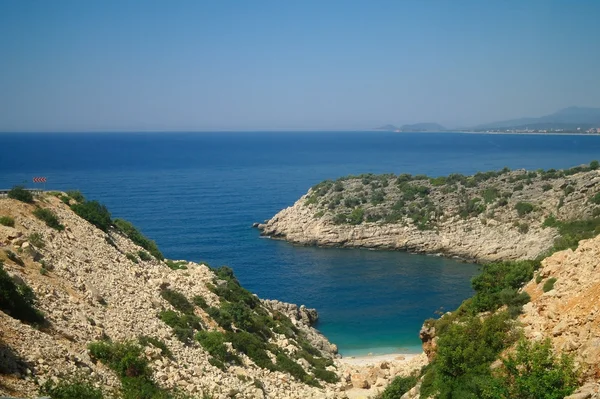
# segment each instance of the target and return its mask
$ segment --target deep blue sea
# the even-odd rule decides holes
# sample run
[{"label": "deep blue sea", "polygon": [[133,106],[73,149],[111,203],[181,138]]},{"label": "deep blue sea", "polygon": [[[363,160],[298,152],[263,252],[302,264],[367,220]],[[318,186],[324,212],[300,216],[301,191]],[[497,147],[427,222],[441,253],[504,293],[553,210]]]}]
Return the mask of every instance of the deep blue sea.
[{"label": "deep blue sea", "polygon": [[217,133],[136,133],[0,134],[0,189],[23,183],[30,187],[32,176],[47,176],[46,189],[80,189],[89,199],[96,199],[107,205],[113,216],[130,220],[155,241],[168,258],[207,261],[211,266],[230,265],[245,287],[262,296],[316,307],[320,315],[319,329],[347,355],[420,351],[418,332],[423,321],[441,308],[451,310],[471,294],[469,280],[477,271],[477,266],[443,258],[386,251],[300,247],[279,241],[261,238],[251,224],[269,218],[281,209],[291,205],[313,185],[324,179],[363,173],[403,173],[440,175],[510,168],[563,168],[600,159],[600,137],[586,136],[496,135],[450,133],[327,132],[221,132]]}]

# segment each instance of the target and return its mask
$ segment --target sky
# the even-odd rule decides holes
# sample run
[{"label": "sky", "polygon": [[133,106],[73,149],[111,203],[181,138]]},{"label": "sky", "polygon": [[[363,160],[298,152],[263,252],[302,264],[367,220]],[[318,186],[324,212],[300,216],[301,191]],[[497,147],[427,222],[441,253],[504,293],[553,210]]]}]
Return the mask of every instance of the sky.
[{"label": "sky", "polygon": [[600,0],[528,0],[466,1],[402,0],[388,1],[320,0],[192,1],[0,0],[0,131],[137,131],[369,129],[384,124],[436,122],[452,128],[527,116],[541,116],[569,106],[600,107]]}]

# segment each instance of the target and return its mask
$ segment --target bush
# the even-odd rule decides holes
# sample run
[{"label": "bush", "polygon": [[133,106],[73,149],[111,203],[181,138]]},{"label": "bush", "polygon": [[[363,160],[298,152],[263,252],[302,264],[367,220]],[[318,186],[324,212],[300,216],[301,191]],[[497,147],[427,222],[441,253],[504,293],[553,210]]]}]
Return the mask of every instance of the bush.
[{"label": "bush", "polygon": [[137,252],[139,257],[142,261],[151,261],[153,258],[145,251],[141,250]]},{"label": "bush", "polygon": [[554,285],[557,280],[556,278],[550,278],[544,283],[543,287],[543,291],[546,292],[551,291],[553,288],[554,290]]},{"label": "bush", "polygon": [[18,200],[22,202],[29,203],[33,203],[34,199],[32,194],[30,191],[26,190],[24,186],[14,186],[8,193],[8,198]]},{"label": "bush", "polygon": [[36,232],[31,234],[28,237],[28,242],[34,246],[35,247],[39,248],[43,248],[45,247],[45,243],[43,237],[40,233]]},{"label": "bush", "polygon": [[518,215],[522,217],[523,216],[530,213],[534,210],[534,206],[530,203],[526,202],[519,202],[515,205],[515,209],[517,210]]},{"label": "bush", "polygon": [[152,372],[148,364],[148,360],[143,356],[142,349],[139,345],[133,342],[118,343],[102,342],[88,344],[88,349],[91,356],[105,364],[118,375],[121,381],[121,392],[123,399],[165,399],[174,397],[166,391],[160,388],[152,379]]},{"label": "bush", "polygon": [[593,196],[591,197],[589,201],[592,203],[596,204],[600,204],[600,191]]},{"label": "bush", "polygon": [[542,190],[545,192],[550,190],[554,187],[550,184],[545,184],[542,186]]},{"label": "bush", "polygon": [[180,311],[185,314],[194,314],[194,307],[187,299],[184,295],[176,291],[169,289],[163,289],[161,292],[161,296],[175,308],[175,309]]},{"label": "bush", "polygon": [[7,258],[20,266],[24,266],[24,263],[22,259],[17,255],[13,252],[7,249],[5,249],[5,251]]},{"label": "bush", "polygon": [[488,204],[494,202],[499,196],[500,198],[500,191],[496,188],[487,188],[482,192],[482,196],[484,200],[485,203]]},{"label": "bush", "polygon": [[15,223],[14,218],[13,218],[9,216],[4,216],[0,217],[0,224],[6,226],[10,227],[14,227]]},{"label": "bush", "polygon": [[44,208],[38,208],[33,211],[34,216],[43,221],[44,221],[47,226],[60,231],[64,230],[64,226],[60,223],[58,218],[56,214],[52,211],[48,209]]},{"label": "bush", "polygon": [[151,345],[161,350],[161,354],[170,358],[172,358],[172,354],[171,352],[164,342],[159,339],[155,337],[142,335],[138,339],[139,343],[143,346],[149,346]]},{"label": "bush", "polygon": [[237,355],[230,353],[225,345],[225,337],[222,333],[215,331],[201,331],[196,334],[195,338],[210,355],[221,362],[232,362],[237,364],[241,364],[241,359]]},{"label": "bush", "polygon": [[600,163],[596,160],[594,160],[590,162],[589,167],[590,170],[596,170],[600,167]]},{"label": "bush", "polygon": [[77,376],[55,382],[50,378],[40,389],[41,394],[50,396],[53,399],[103,399],[104,395],[100,389],[94,387],[92,383],[83,376]]},{"label": "bush", "polygon": [[409,376],[405,377],[399,376],[393,380],[377,398],[378,399],[398,399],[416,385],[418,380],[416,376]]},{"label": "bush", "polygon": [[111,216],[107,208],[97,201],[85,201],[85,202],[72,205],[71,208],[77,215],[86,220],[106,233],[111,225]]},{"label": "bush", "polygon": [[67,195],[74,200],[79,203],[83,203],[85,200],[85,198],[81,192],[77,190],[71,190],[66,192]]},{"label": "bush", "polygon": [[137,264],[139,263],[138,258],[132,253],[127,253],[126,255],[127,259],[128,259],[134,263]]},{"label": "bush", "polygon": [[158,248],[155,242],[149,239],[142,235],[140,231],[135,228],[131,223],[122,219],[115,219],[114,222],[115,226],[124,234],[136,244],[147,250],[151,254],[156,258],[160,260],[164,260],[164,257]]},{"label": "bush", "polygon": [[40,325],[45,323],[44,315],[34,307],[36,299],[34,294],[31,288],[25,284],[17,284],[4,269],[2,262],[0,262],[0,310],[15,318],[24,322]]},{"label": "bush", "polygon": [[187,262],[185,261],[180,261],[166,260],[166,262],[165,262],[170,269],[174,270],[187,269]]},{"label": "bush", "polygon": [[503,361],[503,366],[499,378],[502,387],[501,394],[495,397],[512,398],[561,399],[573,393],[578,385],[578,375],[575,369],[572,357],[563,355],[557,359],[552,352],[552,347],[549,338],[542,342],[530,342],[522,338],[517,344],[516,353],[508,355]]}]

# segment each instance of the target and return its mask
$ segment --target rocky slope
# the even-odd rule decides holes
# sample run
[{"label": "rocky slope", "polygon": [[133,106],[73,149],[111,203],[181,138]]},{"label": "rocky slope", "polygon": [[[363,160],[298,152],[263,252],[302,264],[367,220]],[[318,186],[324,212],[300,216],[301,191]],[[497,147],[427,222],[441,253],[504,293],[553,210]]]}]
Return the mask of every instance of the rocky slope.
[{"label": "rocky slope", "polygon": [[[10,199],[0,199],[0,217],[13,218],[14,226],[0,225],[0,260],[13,281],[30,286],[37,298],[36,307],[45,314],[46,324],[36,327],[0,311],[0,395],[35,396],[44,382],[83,372],[105,391],[118,391],[121,385],[119,378],[107,365],[90,355],[88,344],[92,342],[140,342],[141,335],[164,343],[165,350],[153,344],[144,344],[142,353],[150,368],[152,380],[164,389],[175,389],[192,397],[233,398],[343,398],[352,386],[350,372],[336,357],[337,348],[310,326],[318,318],[314,310],[274,301],[259,300],[238,286],[236,280],[224,269],[217,270],[192,262],[170,262],[172,269],[165,262],[150,256],[121,232],[112,228],[105,233],[77,215],[58,197],[47,195],[29,204]],[[177,315],[176,320],[193,320],[195,324],[188,332],[209,331],[223,337],[237,336],[251,338],[263,346],[270,360],[256,358],[251,349],[243,347],[243,340],[236,344],[225,342],[223,349],[241,361],[221,364],[196,340],[182,337],[181,331],[168,326],[166,315]],[[31,214],[37,208],[49,209],[56,214],[64,230],[53,229]],[[395,375],[387,371],[380,385]],[[394,373],[411,372],[398,365]],[[258,328],[253,338],[243,334]],[[191,308],[184,316],[182,303]],[[255,363],[260,360],[268,365],[260,367]],[[239,304],[232,295],[241,295]]]},{"label": "rocky slope", "polygon": [[[592,239],[581,241],[577,249],[558,252],[544,260],[536,278],[527,284],[524,289],[533,299],[525,305],[520,319],[526,336],[535,340],[550,338],[556,351],[574,354],[585,379],[592,381],[600,381],[600,236]],[[555,279],[553,286],[548,280]]]},{"label": "rocky slope", "polygon": [[478,261],[534,259],[552,246],[559,234],[556,228],[544,226],[544,222],[551,214],[560,220],[583,219],[600,214],[600,198],[596,196],[600,190],[600,172],[596,161],[587,166],[582,166],[563,171],[529,171],[522,170],[479,173],[469,177],[455,174],[447,177],[430,178],[426,176],[394,175],[368,175],[354,176],[323,182],[313,187],[292,206],[281,211],[263,224],[256,224],[263,235],[305,245],[377,248],[452,256]]}]

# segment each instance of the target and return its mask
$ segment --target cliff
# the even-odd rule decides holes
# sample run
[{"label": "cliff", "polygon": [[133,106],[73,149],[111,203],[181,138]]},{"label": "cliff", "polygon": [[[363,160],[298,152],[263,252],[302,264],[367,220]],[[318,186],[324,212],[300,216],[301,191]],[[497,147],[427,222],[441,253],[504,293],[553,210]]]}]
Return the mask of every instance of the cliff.
[{"label": "cliff", "polygon": [[[85,383],[101,389],[104,393],[119,392],[126,397],[178,397],[184,394],[190,397],[217,398],[305,398],[346,397],[342,391],[349,385],[338,380],[342,373],[335,357],[337,349],[311,326],[316,318],[316,311],[276,301],[262,301],[242,288],[228,268],[213,269],[193,262],[159,260],[135,243],[122,231],[112,226],[105,232],[74,213],[69,206],[78,201],[61,193],[39,197],[31,204],[9,199],[0,200],[0,395],[35,397],[44,384],[56,387],[82,373],[87,376]],[[40,312],[28,313],[22,297]]]},{"label": "cliff", "polygon": [[402,250],[418,253],[439,254],[477,261],[533,259],[548,250],[561,235],[557,225],[548,222],[556,220],[588,219],[599,215],[600,172],[597,162],[563,171],[549,170],[528,171],[522,170],[479,173],[471,176],[455,175],[433,178],[421,175],[371,175],[351,176],[332,181],[325,181],[313,187],[292,206],[281,211],[263,224],[257,225],[263,235],[303,245],[358,247]]}]

